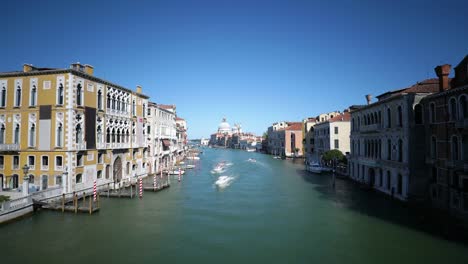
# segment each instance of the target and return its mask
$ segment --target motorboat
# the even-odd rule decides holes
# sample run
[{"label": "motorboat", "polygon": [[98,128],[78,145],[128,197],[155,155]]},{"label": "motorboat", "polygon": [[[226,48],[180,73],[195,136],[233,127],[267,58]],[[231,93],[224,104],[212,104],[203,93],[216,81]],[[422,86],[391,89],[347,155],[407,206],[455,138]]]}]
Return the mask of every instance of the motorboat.
[{"label": "motorboat", "polygon": [[190,156],[186,158],[189,160],[200,160],[200,158],[196,156]]},{"label": "motorboat", "polygon": [[250,158],[246,161],[252,162],[256,162],[256,160],[252,158]]},{"label": "motorboat", "polygon": [[275,156],[272,158],[277,159],[281,159],[281,157],[279,156]]},{"label": "motorboat", "polygon": [[321,173],[323,171],[323,167],[318,163],[312,163],[310,164],[306,167],[307,171],[314,173]]},{"label": "motorboat", "polygon": [[183,167],[186,169],[191,169],[195,168],[195,165],[187,165]]},{"label": "motorboat", "polygon": [[180,170],[176,170],[168,171],[169,176],[170,175],[182,175],[186,172],[183,170],[178,169]]},{"label": "motorboat", "polygon": [[254,152],[257,150],[255,149],[246,149],[247,152]]}]

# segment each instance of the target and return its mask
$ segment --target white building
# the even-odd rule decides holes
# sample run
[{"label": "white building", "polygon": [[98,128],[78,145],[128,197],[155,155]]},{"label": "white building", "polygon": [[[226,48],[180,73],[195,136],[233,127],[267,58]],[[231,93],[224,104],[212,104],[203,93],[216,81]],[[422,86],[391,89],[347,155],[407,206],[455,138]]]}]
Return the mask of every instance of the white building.
[{"label": "white building", "polygon": [[344,154],[348,154],[350,151],[350,112],[344,112],[328,119],[325,121],[315,124],[313,128],[314,132],[314,139],[315,145],[314,152],[319,158],[324,152],[335,149],[340,150]]}]

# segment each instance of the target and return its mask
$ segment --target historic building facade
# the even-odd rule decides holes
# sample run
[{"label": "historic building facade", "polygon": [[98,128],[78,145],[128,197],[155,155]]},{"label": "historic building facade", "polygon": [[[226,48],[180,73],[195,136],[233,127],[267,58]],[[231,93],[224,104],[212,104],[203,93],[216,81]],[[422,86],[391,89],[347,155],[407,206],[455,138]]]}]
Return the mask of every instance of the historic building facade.
[{"label": "historic building facade", "polygon": [[427,180],[424,170],[424,129],[415,117],[419,102],[425,97],[438,90],[438,81],[434,79],[428,79],[407,88],[387,92],[377,97],[377,102],[371,104],[371,96],[367,95],[367,105],[352,107],[351,116],[351,153],[349,163],[350,179],[366,184],[372,188],[402,200],[424,200],[427,186]]},{"label": "historic building facade", "polygon": [[425,161],[426,173],[430,178],[430,197],[433,204],[437,207],[446,210],[455,215],[468,218],[468,55],[455,68],[455,75],[453,79],[449,80],[450,65],[444,65],[434,68],[439,79],[439,92],[424,98],[417,109],[417,122],[425,127],[426,145]]},{"label": "historic building facade", "polygon": [[22,71],[0,73],[0,188],[18,189],[24,179],[21,167],[25,164],[29,166],[29,180],[33,188],[40,189],[61,185],[69,192],[92,187],[94,181],[103,184],[147,175],[143,164],[144,154],[147,147],[144,140],[146,122],[145,109],[148,103],[148,97],[141,92],[141,86],[135,91],[96,77],[92,66],[75,63],[68,69],[38,68],[25,64]]},{"label": "historic building facade", "polygon": [[268,141],[268,153],[276,156],[287,157],[303,157],[303,143],[302,126],[302,122],[278,122],[269,127],[267,133]]}]

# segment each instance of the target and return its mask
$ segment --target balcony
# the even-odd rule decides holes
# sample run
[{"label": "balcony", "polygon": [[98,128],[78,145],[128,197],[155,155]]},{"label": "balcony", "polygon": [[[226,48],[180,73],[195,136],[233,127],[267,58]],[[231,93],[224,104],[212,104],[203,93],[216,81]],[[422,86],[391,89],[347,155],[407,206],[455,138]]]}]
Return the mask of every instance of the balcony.
[{"label": "balcony", "polygon": [[130,143],[119,143],[115,142],[113,143],[101,143],[99,144],[104,144],[103,149],[123,149],[130,148]]},{"label": "balcony", "polygon": [[19,151],[20,147],[19,149],[19,144],[0,144],[0,151]]},{"label": "balcony", "polygon": [[381,125],[379,124],[370,124],[372,125],[367,125],[361,126],[360,131],[362,133],[368,133],[377,132],[381,129]]},{"label": "balcony", "polygon": [[460,120],[456,121],[455,126],[457,128],[467,128],[468,126],[468,119],[462,119],[464,120]]},{"label": "balcony", "polygon": [[76,150],[80,151],[83,150],[87,150],[87,146],[86,142],[79,142],[81,143],[76,143]]},{"label": "balcony", "polygon": [[98,150],[99,149],[106,149],[106,143],[102,142],[97,142],[96,146]]}]

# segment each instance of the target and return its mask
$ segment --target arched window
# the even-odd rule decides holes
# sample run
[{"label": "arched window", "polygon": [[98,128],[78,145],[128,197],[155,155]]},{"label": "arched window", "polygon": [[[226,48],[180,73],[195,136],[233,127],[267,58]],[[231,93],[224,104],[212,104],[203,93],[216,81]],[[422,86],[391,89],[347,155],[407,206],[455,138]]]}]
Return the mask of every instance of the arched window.
[{"label": "arched window", "polygon": [[133,100],[132,105],[132,115],[135,116],[136,114],[136,104],[135,100]]},{"label": "arched window", "polygon": [[17,85],[16,94],[15,93],[16,97],[15,106],[17,107],[21,106],[21,88],[22,87],[18,86]]},{"label": "arched window", "polygon": [[57,137],[56,135],[57,140],[56,143],[57,147],[62,147],[63,137],[63,127],[62,123],[59,123],[57,127]]},{"label": "arched window", "polygon": [[403,143],[402,139],[399,139],[398,142],[398,161],[401,162],[403,161]]},{"label": "arched window", "polygon": [[398,174],[397,183],[397,193],[400,195],[402,195],[403,181],[402,175],[400,174]]},{"label": "arched window", "polygon": [[0,129],[0,144],[5,144],[5,125],[3,124],[1,124]]},{"label": "arched window", "polygon": [[423,115],[422,106],[420,104],[416,104],[418,105],[415,105],[414,110],[415,120],[415,124],[423,124]]},{"label": "arched window", "polygon": [[391,139],[388,139],[387,142],[387,159],[390,160],[391,160],[391,154],[392,150],[391,147],[392,149]]},{"label": "arched window", "polygon": [[462,138],[462,139],[461,160],[468,160],[468,135],[464,135]]},{"label": "arched window", "polygon": [[82,129],[80,124],[79,123],[76,127],[75,131],[76,133],[76,139],[75,143],[81,143],[82,141]]},{"label": "arched window", "polygon": [[111,143],[111,141],[110,128],[107,128],[106,133],[106,143]]},{"label": "arched window", "polygon": [[437,159],[437,154],[436,156],[437,150],[437,143],[436,138],[437,137],[433,136],[431,138],[431,148],[430,150],[431,158],[435,159],[436,157]]},{"label": "arched window", "polygon": [[121,101],[120,102],[120,97],[118,97],[117,100],[116,109],[120,111]]},{"label": "arched window", "polygon": [[102,142],[102,131],[101,126],[98,126],[97,129],[97,142],[100,143]]},{"label": "arched window", "polygon": [[115,128],[113,128],[112,131],[112,143],[115,143],[116,141],[115,135],[116,136],[115,132]]},{"label": "arched window", "polygon": [[105,178],[108,179],[110,178],[110,165],[107,165],[106,167]]},{"label": "arched window", "polygon": [[391,188],[391,172],[389,171],[387,171],[387,178],[386,176],[387,184],[387,189],[390,190]]},{"label": "arched window", "polygon": [[79,84],[77,85],[76,96],[76,101],[78,106],[81,106],[83,102],[82,101],[83,97],[82,99],[82,88],[81,84]]},{"label": "arched window", "polygon": [[431,123],[435,123],[436,119],[436,116],[435,105],[436,104],[432,103],[430,105],[430,119]]},{"label": "arched window", "polygon": [[107,94],[107,108],[110,109],[111,107],[111,98],[110,94]]},{"label": "arched window", "polygon": [[117,139],[117,143],[120,143],[121,141],[121,136],[120,138],[121,132],[120,134],[120,129],[117,129],[117,137],[116,135]]},{"label": "arched window", "polygon": [[6,105],[6,87],[2,87],[0,98],[0,107],[5,107]]},{"label": "arched window", "polygon": [[76,183],[82,183],[82,174],[77,174],[76,177]]},{"label": "arched window", "polygon": [[462,95],[459,99],[459,107],[460,119],[468,119],[468,100],[466,95]]},{"label": "arched window", "polygon": [[35,181],[34,176],[35,175],[30,174],[29,177],[29,182],[30,184],[34,184],[34,179]]},{"label": "arched window", "polygon": [[32,89],[31,87],[30,102],[30,106],[34,106],[36,105],[37,89],[35,85],[33,85]]},{"label": "arched window", "polygon": [[31,124],[29,132],[29,147],[34,147],[35,145],[35,136],[36,134],[35,129],[35,125],[33,124]]},{"label": "arched window", "polygon": [[402,111],[402,107],[400,106],[399,105],[397,109],[398,113],[398,126],[401,127],[403,126],[403,120]]},{"label": "arched window", "polygon": [[64,88],[61,82],[59,85],[59,87],[57,93],[57,104],[59,105],[63,105],[64,101]]},{"label": "arched window", "polygon": [[382,124],[382,118],[381,117],[382,115],[380,110],[378,113],[378,122],[381,126]]},{"label": "arched window", "polygon": [[100,89],[98,92],[97,99],[98,109],[101,110],[102,110],[102,92]]},{"label": "arched window", "polygon": [[387,108],[387,128],[390,128],[391,126],[391,109],[389,108]]},{"label": "arched window", "polygon": [[355,131],[355,121],[353,117],[351,124],[351,131]]},{"label": "arched window", "polygon": [[115,103],[116,105],[116,99],[115,95],[113,96],[112,97],[112,107],[111,108],[115,110],[116,108]]},{"label": "arched window", "polygon": [[20,136],[20,125],[18,124],[16,124],[14,132],[14,144],[19,144]]},{"label": "arched window", "polygon": [[455,98],[451,98],[449,102],[449,106],[450,120],[454,121],[457,120],[457,103]]},{"label": "arched window", "polygon": [[452,156],[452,160],[459,160],[459,141],[457,136],[452,136],[451,148]]}]

